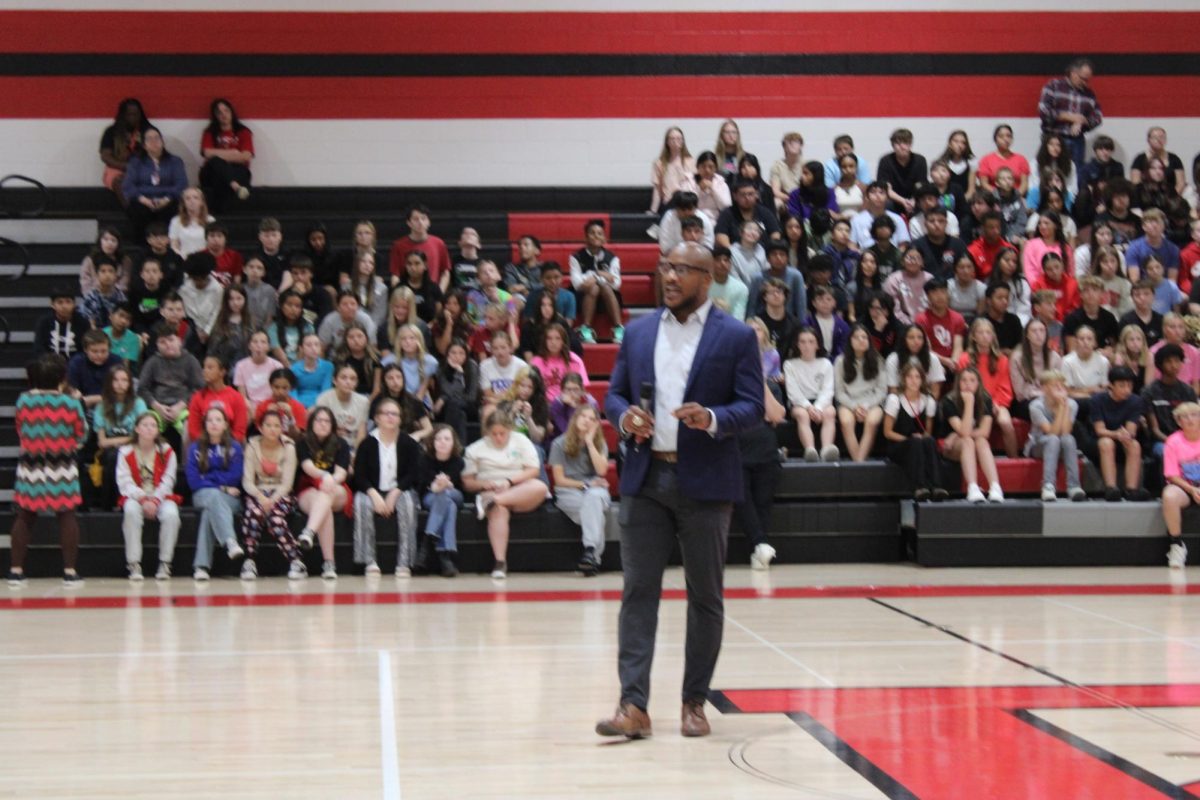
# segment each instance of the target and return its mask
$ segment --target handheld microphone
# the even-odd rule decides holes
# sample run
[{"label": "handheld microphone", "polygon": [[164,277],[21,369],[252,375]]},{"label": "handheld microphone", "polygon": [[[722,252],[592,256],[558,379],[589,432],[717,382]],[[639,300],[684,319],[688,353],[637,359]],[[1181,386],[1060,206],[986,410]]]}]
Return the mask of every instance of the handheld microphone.
[{"label": "handheld microphone", "polygon": [[653,383],[648,381],[641,384],[638,404],[641,409],[652,417],[654,414],[654,402],[655,388]]}]

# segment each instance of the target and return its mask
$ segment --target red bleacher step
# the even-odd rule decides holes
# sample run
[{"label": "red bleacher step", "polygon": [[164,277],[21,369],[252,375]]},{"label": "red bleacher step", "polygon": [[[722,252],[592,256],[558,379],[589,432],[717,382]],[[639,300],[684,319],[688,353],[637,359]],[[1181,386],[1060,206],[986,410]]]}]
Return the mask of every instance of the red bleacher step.
[{"label": "red bleacher step", "polygon": [[[1006,495],[1027,494],[1038,495],[1041,490],[1043,462],[1039,459],[1021,457],[1013,459],[998,457],[996,461],[998,477]],[[1060,464],[1056,478],[1056,490],[1061,493],[1066,491],[1065,470]],[[987,490],[986,480],[981,473],[979,479],[981,488]],[[965,493],[967,487],[964,479],[961,489]],[[1082,475],[1083,466],[1081,462],[1080,470]]]},{"label": "red bleacher step", "polygon": [[[598,219],[603,221],[607,230],[611,230],[611,221],[608,213],[509,213],[508,218],[508,240],[515,242],[521,237],[527,235],[535,236],[544,244],[550,242],[584,242],[584,226],[589,220]],[[550,259],[543,253],[543,259]]]},{"label": "red bleacher step", "polygon": [[583,358],[589,377],[593,378],[600,377],[605,377],[611,374],[620,345],[608,343],[598,344],[584,344]]}]

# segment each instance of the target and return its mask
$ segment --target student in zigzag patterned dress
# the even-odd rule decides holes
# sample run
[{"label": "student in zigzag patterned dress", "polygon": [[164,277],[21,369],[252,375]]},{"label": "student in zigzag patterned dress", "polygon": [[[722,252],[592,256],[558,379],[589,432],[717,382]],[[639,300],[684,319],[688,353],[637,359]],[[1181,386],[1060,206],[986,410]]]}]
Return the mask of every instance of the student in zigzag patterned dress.
[{"label": "student in zigzag patterned dress", "polygon": [[24,563],[37,513],[49,511],[56,513],[63,555],[64,583],[69,586],[78,585],[82,580],[75,569],[79,543],[79,529],[75,511],[82,504],[77,458],[88,432],[85,411],[80,401],[62,391],[66,377],[66,360],[55,354],[46,354],[28,366],[27,372],[30,389],[18,398],[15,419],[20,448],[14,488],[15,517],[11,533],[11,566],[7,578],[9,585],[21,586],[24,580]]}]

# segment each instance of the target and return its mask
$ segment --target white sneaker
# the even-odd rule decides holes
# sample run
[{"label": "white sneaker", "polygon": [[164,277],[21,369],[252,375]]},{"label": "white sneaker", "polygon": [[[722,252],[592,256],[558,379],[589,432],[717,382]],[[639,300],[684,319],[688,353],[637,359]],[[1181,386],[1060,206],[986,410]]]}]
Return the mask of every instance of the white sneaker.
[{"label": "white sneaker", "polygon": [[255,581],[259,575],[255,561],[251,558],[247,558],[243,564],[240,574],[240,579],[244,581]]},{"label": "white sneaker", "polygon": [[171,566],[168,562],[160,562],[155,575],[155,580],[160,581],[165,581],[170,579],[172,575]]},{"label": "white sneaker", "polygon": [[1047,483],[1048,484],[1043,484],[1041,492],[1041,500],[1044,502],[1055,502],[1057,498],[1056,490],[1054,485]]},{"label": "white sneaker", "polygon": [[810,447],[805,449],[804,454],[804,460],[807,462],[816,462],[820,460],[820,455],[815,447]]},{"label": "white sneaker", "polygon": [[399,564],[395,569],[394,574],[396,578],[408,578],[412,577],[412,572],[410,568]]},{"label": "white sneaker", "polygon": [[756,546],[750,557],[750,563],[753,570],[769,570],[770,562],[776,557],[776,552],[774,548],[768,544],[763,543]]},{"label": "white sneaker", "polygon": [[307,528],[306,527],[298,538],[298,543],[302,550],[306,551],[311,550],[314,544],[314,532]]},{"label": "white sneaker", "polygon": [[308,573],[305,564],[299,560],[291,561],[287,576],[289,580],[302,580],[308,578]]},{"label": "white sneaker", "polygon": [[381,574],[381,570],[376,562],[372,561],[365,568],[365,576],[378,576]]},{"label": "white sneaker", "polygon": [[230,541],[226,549],[228,558],[231,560],[236,560],[243,557],[245,553],[243,549],[235,539]]},{"label": "white sneaker", "polygon": [[210,579],[210,574],[208,568],[200,567],[196,567],[193,573],[193,579],[198,582],[208,582]]},{"label": "white sneaker", "polygon": [[987,497],[988,501],[994,503],[1003,503],[1005,498],[1001,486],[997,483],[993,483],[990,487]]},{"label": "white sneaker", "polygon": [[501,580],[506,580],[507,566],[506,561],[495,561],[493,569],[490,576],[492,579]]},{"label": "white sneaker", "polygon": [[475,496],[475,506],[477,519],[483,521],[486,517],[486,507],[481,493]]},{"label": "white sneaker", "polygon": [[324,561],[322,567],[321,577],[326,580],[336,580],[338,576],[335,565],[333,561]]},{"label": "white sneaker", "polygon": [[820,452],[820,460],[826,462],[835,462],[839,460],[840,454],[836,445],[831,444],[822,448]]},{"label": "white sneaker", "polygon": [[1167,558],[1168,566],[1173,569],[1183,569],[1186,563],[1188,550],[1185,543],[1180,540],[1171,544],[1169,548]]},{"label": "white sneaker", "polygon": [[971,503],[984,503],[987,499],[977,484],[972,483],[968,486],[968,490],[966,496],[966,500]]},{"label": "white sneaker", "polygon": [[143,572],[140,563],[132,562],[128,566],[128,577],[131,582],[142,582],[144,578]]},{"label": "white sneaker", "polygon": [[1077,487],[1068,488],[1068,495],[1072,502],[1082,502],[1087,500],[1086,492],[1081,487]]}]

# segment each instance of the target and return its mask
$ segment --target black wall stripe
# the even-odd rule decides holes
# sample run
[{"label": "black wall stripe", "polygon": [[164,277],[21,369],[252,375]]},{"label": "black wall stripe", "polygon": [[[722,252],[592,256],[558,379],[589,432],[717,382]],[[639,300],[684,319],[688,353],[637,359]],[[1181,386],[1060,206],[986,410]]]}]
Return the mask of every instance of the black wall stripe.
[{"label": "black wall stripe", "polygon": [[[24,54],[0,53],[0,76],[125,76],[132,75],[194,77],[217,76],[275,77],[443,77],[500,76],[516,77],[765,75],[914,76],[1048,76],[1057,75],[1075,54],[1017,53],[1001,54],[872,53],[864,54],[714,54],[710,55],[524,54],[466,55],[356,54]],[[1154,76],[1200,76],[1200,53],[1125,53],[1094,56],[1097,75]]]}]

